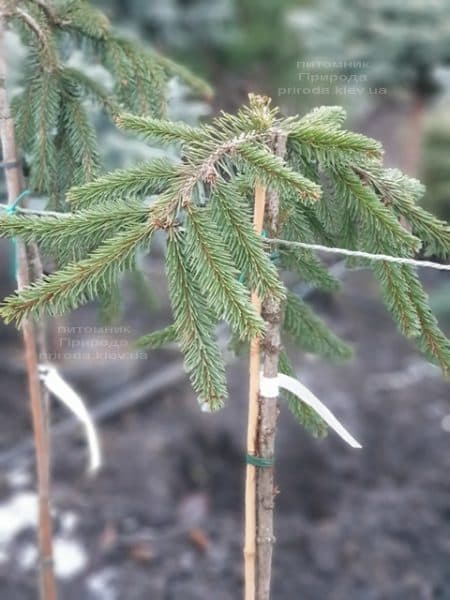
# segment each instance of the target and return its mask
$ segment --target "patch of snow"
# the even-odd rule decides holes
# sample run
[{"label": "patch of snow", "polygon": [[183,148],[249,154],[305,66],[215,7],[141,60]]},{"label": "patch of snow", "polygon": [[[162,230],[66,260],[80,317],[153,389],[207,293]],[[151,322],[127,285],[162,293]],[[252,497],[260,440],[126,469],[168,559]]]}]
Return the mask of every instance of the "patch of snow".
[{"label": "patch of snow", "polygon": [[[7,501],[0,504],[0,563],[6,563],[9,557],[8,546],[24,529],[37,527],[38,509],[38,503],[37,494],[30,492],[18,492]],[[81,544],[75,540],[68,539],[69,535],[73,533],[78,523],[78,516],[72,512],[66,512],[61,517],[61,527],[64,535],[55,539],[54,546],[55,574],[62,579],[69,579],[76,576],[85,569],[88,561],[86,553]],[[36,565],[38,558],[37,548],[33,545],[27,544],[17,551],[17,564],[24,570],[28,570]]]},{"label": "patch of snow", "polygon": [[65,536],[73,534],[79,522],[79,517],[73,512],[69,511],[62,514],[60,518],[60,522],[62,531]]},{"label": "patch of snow", "polygon": [[[63,579],[70,579],[76,576],[84,570],[87,564],[87,557],[85,552],[81,545],[76,541],[62,538],[56,538],[54,542],[54,553],[55,573],[58,578]],[[28,544],[21,547],[17,553],[16,560],[18,565],[22,570],[27,571],[35,567],[38,561],[38,552],[36,546]]]},{"label": "patch of snow", "polygon": [[69,579],[74,577],[83,571],[87,564],[87,556],[85,551],[80,543],[74,540],[70,540],[63,538],[56,538],[54,542],[54,552],[55,572],[57,576],[62,579]]},{"label": "patch of snow", "polygon": [[96,600],[117,600],[115,585],[116,574],[112,568],[107,568],[93,574],[88,578],[87,585],[88,589]]},{"label": "patch of snow", "polygon": [[23,530],[30,527],[36,527],[37,521],[37,511],[38,507],[36,494],[29,492],[20,492],[4,503],[0,504],[0,552],[4,551],[6,546]]}]

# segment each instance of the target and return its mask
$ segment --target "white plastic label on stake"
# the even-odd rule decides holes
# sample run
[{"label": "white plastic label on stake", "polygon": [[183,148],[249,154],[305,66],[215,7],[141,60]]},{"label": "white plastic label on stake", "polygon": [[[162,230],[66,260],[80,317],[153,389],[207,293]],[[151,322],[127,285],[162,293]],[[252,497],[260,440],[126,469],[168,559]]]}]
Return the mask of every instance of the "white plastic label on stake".
[{"label": "white plastic label on stake", "polygon": [[280,387],[297,396],[302,401],[313,409],[347,444],[354,448],[362,448],[361,444],[349,433],[338,419],[333,414],[308,388],[292,377],[279,373],[277,377],[270,378],[266,377],[261,372],[260,383],[260,392],[262,396],[269,398],[274,398],[278,396]]},{"label": "white plastic label on stake", "polygon": [[77,417],[84,427],[86,434],[89,450],[89,472],[94,473],[99,469],[102,463],[100,445],[98,435],[93,421],[83,401],[80,397],[67,383],[60,375],[54,366],[48,365],[39,366],[40,378],[49,391],[53,394]]}]

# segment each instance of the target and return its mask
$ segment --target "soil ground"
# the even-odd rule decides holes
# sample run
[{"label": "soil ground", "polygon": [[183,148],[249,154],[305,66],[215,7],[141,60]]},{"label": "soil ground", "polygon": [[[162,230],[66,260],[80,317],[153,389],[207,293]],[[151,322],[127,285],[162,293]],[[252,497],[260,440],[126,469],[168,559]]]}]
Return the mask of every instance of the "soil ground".
[{"label": "soil ground", "polygon": [[[312,299],[336,330],[354,345],[357,357],[347,365],[334,365],[297,353],[298,375],[339,417],[363,445],[362,451],[351,450],[333,435],[318,441],[302,430],[282,406],[277,451],[277,480],[280,491],[277,504],[273,600],[449,600],[450,594],[450,424],[449,385],[419,357],[410,343],[403,341],[376,296],[371,278],[364,271],[347,275],[345,291],[334,300]],[[61,577],[60,588],[63,600],[235,600],[242,596],[242,507],[246,405],[246,364],[240,361],[230,367],[230,401],[219,415],[202,415],[187,384],[175,384],[136,408],[100,424],[106,464],[98,478],[91,481],[84,475],[86,459],[82,437],[74,434],[54,441],[54,506],[57,539],[77,543],[82,553],[79,571]],[[96,360],[89,370],[86,364],[67,365],[66,373],[92,406],[149,373],[163,369],[178,356],[169,350],[142,360]],[[6,451],[29,435],[29,421],[23,372],[19,369],[20,341],[10,329],[2,328],[0,374],[2,417],[0,428],[1,451]],[[1,600],[29,600],[37,598],[33,528],[24,526],[8,543],[0,557]],[[19,458],[3,468],[0,480],[0,511],[15,498],[33,490],[32,467]],[[84,323],[93,318],[90,310],[74,315]],[[56,406],[53,420],[59,421],[66,413]],[[130,323],[140,322],[134,312]]]}]

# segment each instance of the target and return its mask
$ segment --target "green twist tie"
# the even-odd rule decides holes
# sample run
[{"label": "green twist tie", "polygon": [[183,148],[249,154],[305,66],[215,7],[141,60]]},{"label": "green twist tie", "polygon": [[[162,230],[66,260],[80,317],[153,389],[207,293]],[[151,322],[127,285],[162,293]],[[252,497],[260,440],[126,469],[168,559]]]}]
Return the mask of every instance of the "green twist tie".
[{"label": "green twist tie", "polygon": [[[273,262],[279,259],[280,258],[280,254],[279,252],[275,250],[276,251],[271,252],[269,257],[272,262],[273,260]],[[263,228],[261,235],[263,239],[266,239],[267,237],[267,231],[264,229]]]},{"label": "green twist tie", "polygon": [[31,190],[27,189],[21,193],[19,194],[13,203],[5,207],[8,214],[14,215],[16,212],[18,205],[23,198],[31,194]]},{"label": "green twist tie", "polygon": [[246,456],[246,460],[247,464],[252,465],[256,467],[263,468],[269,468],[273,466],[274,464],[274,458],[262,457],[254,455],[247,454]]}]

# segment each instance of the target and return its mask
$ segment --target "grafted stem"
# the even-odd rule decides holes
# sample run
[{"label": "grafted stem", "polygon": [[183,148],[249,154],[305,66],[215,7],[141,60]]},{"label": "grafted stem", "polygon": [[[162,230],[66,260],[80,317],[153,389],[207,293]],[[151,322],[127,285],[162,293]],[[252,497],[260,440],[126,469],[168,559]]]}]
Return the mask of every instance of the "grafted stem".
[{"label": "grafted stem", "polygon": [[[272,557],[274,538],[273,518],[275,491],[273,466],[266,466],[273,463],[278,412],[278,398],[265,398],[260,393],[260,373],[261,363],[264,376],[269,378],[277,376],[280,346],[281,302],[274,297],[268,297],[262,303],[257,294],[252,293],[252,303],[257,313],[261,313],[266,325],[266,332],[262,344],[259,338],[254,338],[251,343],[250,355],[249,406],[247,442],[247,454],[262,459],[267,464],[263,468],[247,463],[245,510],[245,600],[268,600],[270,596]],[[257,233],[261,235],[264,223],[267,233],[272,237],[278,236],[279,198],[277,191],[266,192],[266,188],[258,184],[255,191],[254,227]],[[275,154],[283,158],[286,151],[286,136],[276,133],[273,138],[272,146]],[[264,354],[261,362],[261,348]]]},{"label": "grafted stem", "polygon": [[[263,468],[257,468],[256,475],[256,512],[257,532],[256,545],[257,549],[256,594],[256,600],[269,600],[270,596],[273,546],[275,540],[274,533],[274,507],[276,492],[274,481],[274,460],[278,413],[278,398],[266,397],[259,394],[259,412],[257,442],[257,455],[266,460],[268,465]],[[274,297],[267,297],[262,304],[261,310],[266,326],[266,331],[262,346],[263,355],[262,364],[263,375],[267,378],[277,377],[281,339],[280,332],[282,316],[282,308],[281,301]],[[270,237],[277,237],[279,228],[279,193],[273,190],[267,194],[265,215],[265,230]],[[278,133],[273,140],[273,151],[279,157],[284,158],[286,151],[286,137]]]}]

